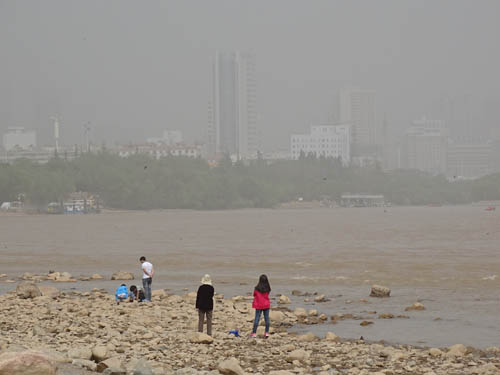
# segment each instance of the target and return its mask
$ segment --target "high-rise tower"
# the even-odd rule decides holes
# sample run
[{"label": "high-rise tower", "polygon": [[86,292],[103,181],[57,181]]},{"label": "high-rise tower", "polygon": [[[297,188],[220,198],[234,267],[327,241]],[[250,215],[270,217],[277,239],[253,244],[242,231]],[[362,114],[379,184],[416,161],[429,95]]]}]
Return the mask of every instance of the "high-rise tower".
[{"label": "high-rise tower", "polygon": [[225,53],[217,52],[212,64],[211,99],[209,106],[208,142],[208,156],[227,154],[240,158],[251,158],[256,156],[258,140],[257,135],[255,58],[252,54],[237,52]]}]

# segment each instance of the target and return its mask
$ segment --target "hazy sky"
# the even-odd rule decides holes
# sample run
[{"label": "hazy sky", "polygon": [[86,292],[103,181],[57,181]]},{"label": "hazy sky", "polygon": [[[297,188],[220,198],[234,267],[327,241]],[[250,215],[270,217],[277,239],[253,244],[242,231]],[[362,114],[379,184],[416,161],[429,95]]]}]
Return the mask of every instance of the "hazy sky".
[{"label": "hazy sky", "polygon": [[288,146],[290,132],[303,132],[311,124],[326,121],[334,115],[334,95],[341,87],[352,86],[376,90],[379,119],[385,112],[391,129],[404,129],[413,118],[423,115],[455,121],[449,126],[462,130],[468,120],[470,132],[487,133],[492,127],[500,128],[500,1],[496,0],[332,1],[310,0],[199,1],[73,0],[0,0],[0,132],[11,126],[23,126],[37,130],[43,143],[49,142],[50,116],[58,113],[62,120],[61,140],[66,144],[83,143],[83,123],[90,121],[93,142],[126,142],[159,135],[163,129],[181,129],[189,140],[203,140],[207,122],[207,105],[209,98],[210,58],[217,49],[249,51],[256,54],[259,122],[266,148]]}]

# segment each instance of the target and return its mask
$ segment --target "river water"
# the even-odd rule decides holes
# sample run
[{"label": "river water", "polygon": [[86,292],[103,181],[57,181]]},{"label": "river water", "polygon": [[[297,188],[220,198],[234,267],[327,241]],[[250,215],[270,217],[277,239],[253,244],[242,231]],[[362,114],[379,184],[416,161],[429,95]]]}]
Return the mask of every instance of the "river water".
[{"label": "river water", "polygon": [[[197,211],[107,212],[96,215],[0,215],[0,274],[5,273],[9,276],[0,280],[0,294],[12,290],[16,284],[5,283],[5,279],[15,279],[25,272],[44,274],[50,270],[70,272],[76,277],[100,272],[107,280],[99,281],[57,284],[57,288],[87,290],[98,286],[113,291],[119,283],[109,280],[112,273],[118,270],[132,271],[138,279],[141,275],[139,257],[144,254],[156,268],[153,289],[165,288],[178,294],[196,290],[202,275],[210,272],[217,292],[230,296],[250,293],[260,274],[266,272],[271,282],[273,296],[282,293],[292,297],[292,308],[301,306],[331,315],[350,313],[374,321],[373,325],[361,327],[358,320],[345,320],[338,323],[297,328],[321,334],[330,330],[342,337],[367,339],[427,346],[445,346],[457,343],[480,347],[500,346],[500,212],[487,212],[482,207],[458,206],[454,207],[425,207],[329,209],[259,209],[220,211]],[[324,294],[329,298],[328,302],[315,304],[290,295],[293,289]],[[377,299],[368,297],[372,283],[391,287],[391,299]],[[410,319],[375,319],[379,313],[406,314]],[[426,307],[426,311],[404,312],[404,308],[420,300]]]}]

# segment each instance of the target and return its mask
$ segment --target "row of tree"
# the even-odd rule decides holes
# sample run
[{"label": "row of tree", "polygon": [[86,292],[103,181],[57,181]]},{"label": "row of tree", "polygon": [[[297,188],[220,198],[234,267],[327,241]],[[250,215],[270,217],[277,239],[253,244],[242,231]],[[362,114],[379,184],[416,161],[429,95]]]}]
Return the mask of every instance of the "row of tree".
[{"label": "row of tree", "polygon": [[168,157],[156,160],[140,154],[125,158],[103,152],[99,154],[85,154],[71,161],[55,158],[43,166],[26,160],[19,160],[12,164],[0,164],[0,202],[16,200],[21,193],[30,204],[41,208],[51,201],[60,201],[71,192],[82,191],[98,194],[106,206],[113,208],[132,209],[179,208],[202,209],[222,209],[252,207],[273,207],[280,203],[294,200],[302,196],[304,200],[339,199],[344,192],[382,194],[395,205],[459,204],[482,200],[500,200],[500,173],[472,181],[449,182],[442,176],[432,176],[416,171],[401,170],[386,172],[376,168],[343,167],[339,160],[329,159],[302,158],[298,160],[279,161],[269,164],[262,160],[257,160],[247,164],[240,162],[232,163],[228,158],[221,161],[217,167],[210,167],[205,160],[179,157]]}]

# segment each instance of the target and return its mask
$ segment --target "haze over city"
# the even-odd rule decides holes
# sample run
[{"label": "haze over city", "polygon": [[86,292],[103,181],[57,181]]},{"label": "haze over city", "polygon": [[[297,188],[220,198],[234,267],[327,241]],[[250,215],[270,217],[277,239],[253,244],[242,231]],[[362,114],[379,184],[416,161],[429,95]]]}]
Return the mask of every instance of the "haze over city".
[{"label": "haze over city", "polygon": [[160,135],[166,129],[181,130],[188,141],[206,143],[212,60],[218,51],[252,53],[255,59],[257,125],[262,151],[290,149],[290,134],[308,132],[310,126],[333,122],[339,117],[335,104],[339,90],[351,87],[374,90],[377,127],[386,121],[389,137],[400,137],[414,120],[424,116],[444,122],[454,136],[488,139],[500,128],[500,74],[500,48],[498,43],[500,3],[496,1],[284,1],[124,1],[65,1],[19,2],[2,0],[0,4],[0,133],[14,125],[37,131],[40,144],[52,144],[53,124],[50,116],[60,116],[61,142],[67,145],[84,143],[84,125],[89,123],[91,140],[96,144],[137,142]]}]

